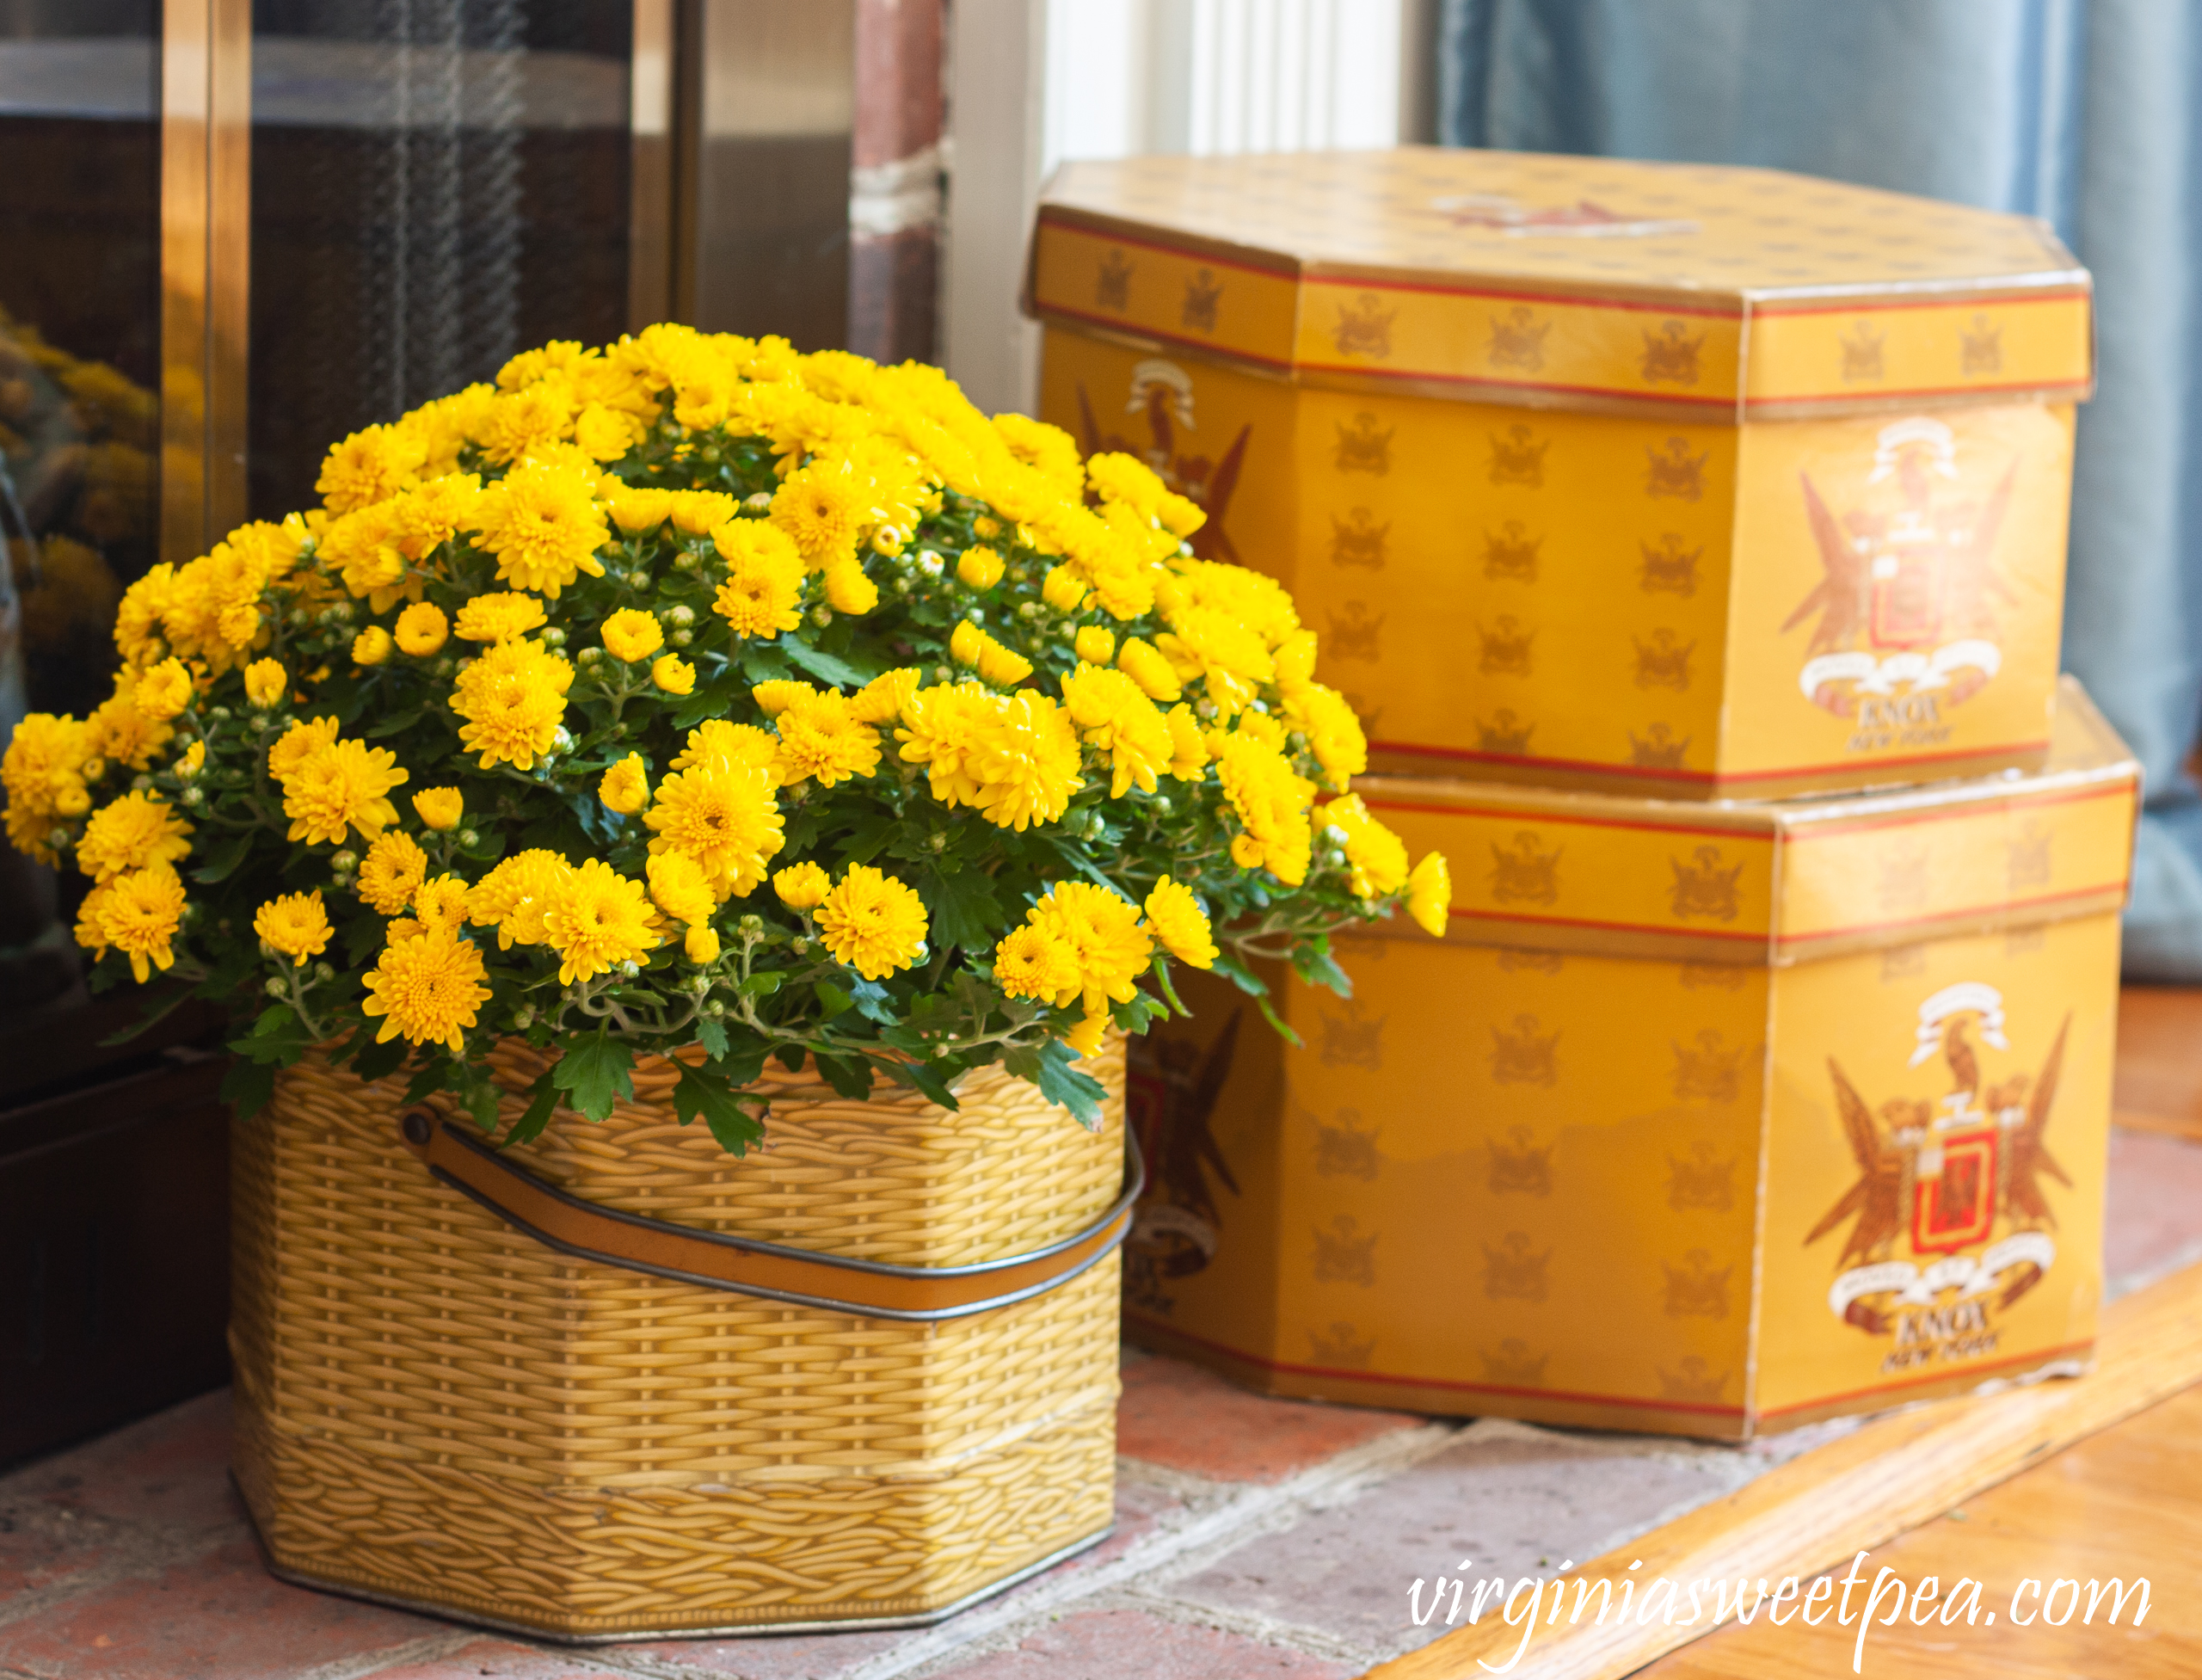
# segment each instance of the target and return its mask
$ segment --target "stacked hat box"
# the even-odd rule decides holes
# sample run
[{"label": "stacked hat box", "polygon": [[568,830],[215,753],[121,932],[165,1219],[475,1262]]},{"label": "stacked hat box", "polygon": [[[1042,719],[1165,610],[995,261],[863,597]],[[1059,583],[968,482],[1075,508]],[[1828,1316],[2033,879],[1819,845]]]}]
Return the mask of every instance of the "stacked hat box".
[{"label": "stacked hat box", "polygon": [[1027,288],[1045,330],[1042,415],[1095,448],[1138,453],[1209,512],[1196,549],[1277,573],[1326,639],[1326,680],[1359,701],[1382,767],[1686,797],[1763,797],[2039,765],[2046,748],[2058,647],[2074,409],[2093,381],[2089,279],[2039,222],[1770,172],[1411,148],[1383,152],[1075,163],[1061,172],[1040,207]]},{"label": "stacked hat box", "polygon": [[1144,1143],[1153,1186],[1127,1246],[1127,1326],[1134,1338],[1283,1395],[1732,1438],[2086,1362],[2095,1332],[2121,908],[2138,797],[2138,769],[2076,686],[2067,682],[2049,761],[2039,772],[1823,800],[1716,805],[1444,781],[1368,777],[1356,789],[1416,850],[1439,846],[1455,863],[1455,913],[1444,943],[1378,937],[1340,944],[1353,999],[1270,975],[1293,1047],[1223,982],[1196,975],[1195,1015],[1140,1042],[1129,1110]]},{"label": "stacked hat box", "polygon": [[1136,452],[1209,510],[1198,551],[1281,575],[1323,639],[1322,676],[1356,700],[1378,771],[1353,786],[1412,849],[1447,852],[1456,890],[1448,938],[1342,941],[1352,999],[1269,975],[1289,1043],[1222,982],[1196,975],[1195,1013],[1135,1046],[1130,1107],[1153,1175],[1127,1254],[1127,1331],[1270,1393],[1736,1439],[1996,1381],[2083,1369],[2094,1338],[2119,944],[2140,780],[2130,754],[2057,664],[2074,407],[2093,381],[2089,278],[2038,222],[1765,171],[1407,148],[1392,152],[1077,163],[1045,195],[1031,250],[1027,298],[1045,327],[1042,414],[1094,448]]}]

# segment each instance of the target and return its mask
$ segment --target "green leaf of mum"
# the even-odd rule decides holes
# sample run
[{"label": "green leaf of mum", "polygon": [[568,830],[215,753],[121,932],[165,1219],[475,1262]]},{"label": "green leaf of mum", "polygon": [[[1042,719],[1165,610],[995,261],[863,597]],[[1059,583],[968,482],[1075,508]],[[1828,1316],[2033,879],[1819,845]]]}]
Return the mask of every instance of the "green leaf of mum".
[{"label": "green leaf of mum", "polygon": [[879,672],[866,669],[842,657],[827,652],[789,635],[783,635],[775,644],[793,664],[821,681],[841,686],[861,687]]},{"label": "green leaf of mum", "polygon": [[1009,920],[993,890],[991,878],[980,871],[927,868],[919,875],[914,886],[926,908],[930,922],[929,938],[936,946],[948,945],[975,951],[989,951]]},{"label": "green leaf of mum", "polygon": [[926,1062],[904,1061],[898,1058],[881,1058],[879,1064],[898,1081],[918,1090],[934,1104],[950,1111],[957,1111],[959,1105],[940,1072]]},{"label": "green leaf of mum", "polygon": [[531,1142],[543,1132],[557,1106],[559,1091],[555,1082],[556,1067],[538,1077],[531,1089],[532,1100],[522,1116],[514,1122],[500,1147],[506,1148]]},{"label": "green leaf of mum", "polygon": [[872,1071],[870,1061],[861,1056],[848,1056],[813,1052],[813,1062],[838,1094],[859,1102],[870,1097],[872,1083]]},{"label": "green leaf of mum", "polygon": [[747,692],[749,684],[741,673],[729,668],[692,694],[673,713],[671,721],[674,729],[687,729],[707,717],[723,717]]},{"label": "green leaf of mum", "polygon": [[1048,1099],[1068,1110],[1089,1131],[1099,1128],[1106,1092],[1098,1081],[1075,1068],[1076,1053],[1061,1039],[1051,1039],[1040,1048],[1019,1048],[1005,1054],[1003,1062],[1010,1073],[1035,1085]]},{"label": "green leaf of mum", "polygon": [[726,1080],[705,1069],[684,1065],[674,1096],[677,1117],[685,1126],[700,1115],[723,1148],[737,1157],[745,1155],[749,1147],[761,1139],[765,1130],[759,1118],[746,1107]]},{"label": "green leaf of mum", "polygon": [[581,1039],[569,1048],[553,1071],[553,1085],[568,1093],[570,1105],[587,1119],[598,1123],[608,1117],[616,1101],[632,1098],[631,1068],[633,1054],[630,1047],[601,1031],[596,1036]]},{"label": "green leaf of mum", "polygon": [[243,861],[255,834],[249,833],[236,836],[217,849],[206,865],[193,872],[193,879],[201,884],[214,884],[226,879]]},{"label": "green leaf of mum", "polygon": [[248,1119],[258,1112],[272,1098],[277,1069],[272,1065],[241,1059],[233,1061],[220,1086],[219,1097],[232,1105],[238,1119]]}]

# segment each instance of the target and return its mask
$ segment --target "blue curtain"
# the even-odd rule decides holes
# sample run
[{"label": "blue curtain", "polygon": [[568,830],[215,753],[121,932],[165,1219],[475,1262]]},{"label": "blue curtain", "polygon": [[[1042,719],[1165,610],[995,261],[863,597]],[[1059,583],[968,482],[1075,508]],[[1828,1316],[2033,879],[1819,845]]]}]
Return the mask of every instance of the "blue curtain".
[{"label": "blue curtain", "polygon": [[2132,978],[2202,982],[2202,791],[2190,763],[2202,720],[2202,9],[2179,0],[1442,0],[1440,75],[1441,132],[1449,145],[1772,166],[2046,218],[2095,274],[2101,389],[2080,422],[2064,658],[2144,761],[2150,787],[2126,927],[2126,972]]}]

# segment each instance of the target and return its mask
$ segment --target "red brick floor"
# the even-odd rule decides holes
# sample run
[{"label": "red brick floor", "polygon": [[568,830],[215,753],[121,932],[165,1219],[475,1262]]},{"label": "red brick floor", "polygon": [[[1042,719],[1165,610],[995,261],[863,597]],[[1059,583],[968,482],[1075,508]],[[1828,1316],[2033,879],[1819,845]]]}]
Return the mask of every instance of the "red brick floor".
[{"label": "red brick floor", "polygon": [[[563,1680],[610,1675],[751,1680],[1339,1680],[1442,1630],[1412,1627],[1404,1604],[1406,1583],[1467,1555],[1509,1571],[1592,1554],[1756,1474],[1775,1453],[1545,1430],[1490,1420],[1467,1425],[1256,1398],[1178,1362],[1127,1352],[1116,1532],[1102,1548],[932,1630],[657,1644],[562,1652],[284,1585],[264,1574],[226,1479],[227,1396],[217,1393],[0,1479],[0,1677],[24,1680]],[[2112,1277],[2128,1284],[2202,1257],[2202,1143],[2120,1131],[2113,1146],[2107,1255]]]}]

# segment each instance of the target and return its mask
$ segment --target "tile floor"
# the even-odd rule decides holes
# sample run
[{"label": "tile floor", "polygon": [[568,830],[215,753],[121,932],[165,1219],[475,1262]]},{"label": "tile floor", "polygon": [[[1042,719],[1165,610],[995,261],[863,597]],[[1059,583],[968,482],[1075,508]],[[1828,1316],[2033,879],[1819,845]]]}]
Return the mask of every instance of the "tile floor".
[{"label": "tile floor", "polygon": [[[1467,1423],[1259,1399],[1175,1361],[1126,1351],[1117,1529],[1101,1548],[937,1628],[907,1633],[655,1643],[574,1653],[286,1586],[264,1574],[225,1475],[227,1395],[217,1393],[0,1479],[0,1676],[22,1680],[566,1680],[606,1676],[758,1680],[1342,1680],[1442,1630],[1412,1625],[1406,1586],[1470,1557],[1510,1573],[1590,1556],[1734,1486],[1811,1443],[1811,1431],[1741,1448],[1551,1431],[1490,1419]],[[2109,1269],[2124,1289],[2202,1258],[2202,1142],[2121,1129],[2112,1154]]]}]

